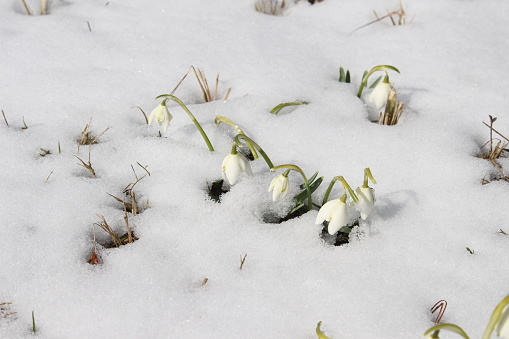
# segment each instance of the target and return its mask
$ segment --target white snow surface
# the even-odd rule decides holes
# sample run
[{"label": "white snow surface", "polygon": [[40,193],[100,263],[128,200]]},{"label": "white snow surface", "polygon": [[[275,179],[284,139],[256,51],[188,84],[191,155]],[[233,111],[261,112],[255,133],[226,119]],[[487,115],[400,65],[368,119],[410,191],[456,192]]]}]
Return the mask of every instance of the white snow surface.
[{"label": "white snow surface", "polygon": [[[509,236],[499,233],[500,229],[509,232],[509,183],[495,180],[482,186],[481,179],[498,173],[491,163],[476,156],[489,138],[488,114],[498,117],[495,129],[509,135],[508,95],[509,2],[502,0],[404,0],[408,24],[394,27],[387,19],[351,33],[354,29],[373,20],[373,9],[381,15],[400,6],[396,0],[327,0],[314,4],[290,1],[283,17],[256,13],[253,0],[143,0],[52,0],[49,15],[27,16],[19,0],[0,1],[0,105],[10,126],[0,118],[0,303],[9,302],[13,315],[0,317],[0,338],[30,338],[34,310],[38,338],[316,338],[315,327],[319,320],[325,333],[332,338],[417,338],[433,324],[432,305],[443,298],[449,303],[443,321],[460,325],[474,338],[480,337],[496,304],[509,293]],[[290,174],[290,193],[276,204],[267,190],[274,175],[261,158],[251,163],[254,176],[243,175],[218,204],[207,198],[206,186],[221,176],[221,163],[231,148],[233,131],[227,124],[214,125],[216,114],[230,118],[264,149],[275,164],[296,164],[309,176],[317,170],[325,181],[313,195],[319,204],[332,177],[342,175],[354,188],[362,184],[364,168],[369,167],[377,181],[375,211],[352,235],[350,244],[335,247],[320,238],[322,226],[315,224],[317,209],[280,224],[264,223],[264,216],[286,214],[302,180],[295,171]],[[355,94],[363,71],[379,64],[394,65],[402,74],[388,73],[406,107],[398,126],[382,126],[369,122],[367,106]],[[218,72],[220,97],[231,87],[229,99],[204,103],[194,75],[190,74],[175,93],[191,110],[213,143],[216,152],[210,152],[188,115],[172,101],[168,103],[173,119],[166,135],[158,125],[147,125],[136,105],[148,114],[161,102],[154,97],[172,91],[191,64],[204,70],[211,87]],[[148,200],[150,208],[128,219],[139,241],[110,250],[98,245],[100,265],[86,263],[94,248],[92,225],[101,213],[117,232],[124,233],[123,209],[108,193],[122,198],[122,189],[135,180],[131,165],[141,177],[145,172],[138,163],[151,173],[134,188],[142,206]],[[77,141],[89,119],[94,136],[109,128],[96,145],[77,147]],[[279,103],[297,100],[309,101],[271,116],[268,111]],[[338,83],[339,65],[352,71],[352,84]],[[88,161],[88,154],[98,177],[93,179],[75,156]],[[96,227],[97,242],[104,243],[109,236]],[[336,199],[343,193],[338,182],[330,197]],[[26,0],[35,15],[40,1]],[[39,148],[49,149],[51,154],[40,158]],[[247,255],[242,271],[239,267],[239,256]],[[505,158],[499,164],[509,167]]]}]

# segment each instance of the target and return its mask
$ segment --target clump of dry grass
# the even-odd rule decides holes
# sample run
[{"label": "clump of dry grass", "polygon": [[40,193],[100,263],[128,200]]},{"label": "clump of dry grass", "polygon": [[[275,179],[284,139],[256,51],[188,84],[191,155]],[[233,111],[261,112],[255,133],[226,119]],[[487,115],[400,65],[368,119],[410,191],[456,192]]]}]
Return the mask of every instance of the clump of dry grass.
[{"label": "clump of dry grass", "polygon": [[[213,92],[211,92],[211,88],[209,86],[204,72],[200,69],[196,69],[192,66],[191,66],[198,82],[205,102],[209,102],[217,100],[218,91],[219,77],[219,73],[216,77],[215,83],[215,87]],[[222,100],[227,100],[228,97],[231,90],[229,87]]]},{"label": "clump of dry grass", "polygon": [[0,303],[0,318],[8,318],[13,316],[17,312],[13,312],[9,306],[13,304],[9,302],[2,302],[4,303]]},{"label": "clump of dry grass", "polygon": [[[135,171],[133,166],[131,166],[136,180],[132,183],[130,183],[124,188],[123,193],[128,197],[128,201],[125,201],[111,194],[107,193],[109,195],[119,202],[122,203],[124,211],[134,214],[139,214],[141,211],[139,207],[136,199],[136,195],[134,191],[134,187],[135,187],[137,183],[147,176],[150,176],[150,172],[147,170],[147,166],[143,166],[138,163],[139,166],[146,171],[147,174],[141,177],[138,177]],[[145,208],[148,208],[148,200],[147,200]]]},{"label": "clump of dry grass", "polygon": [[[399,9],[392,11],[387,10],[388,13],[385,15],[380,17],[377,13],[376,11],[373,11],[376,18],[376,20],[374,20],[355,29],[352,33],[360,29],[368,26],[372,24],[383,20],[387,18],[389,18],[390,19],[393,26],[406,24],[406,13],[404,9],[402,4],[402,0],[400,0],[399,3]],[[413,21],[413,17],[409,22],[410,23]]]},{"label": "clump of dry grass", "polygon": [[[483,148],[489,145],[489,150],[485,153],[480,153],[479,157],[490,161],[499,172],[499,176],[498,180],[503,180],[509,182],[509,177],[505,175],[503,167],[496,160],[503,156],[504,152],[508,152],[507,146],[509,145],[509,139],[502,134],[500,132],[493,128],[493,126],[497,118],[489,115],[490,121],[490,125],[484,122],[482,123],[490,129],[490,140],[480,147]],[[482,181],[483,185],[490,182],[485,176]],[[493,133],[495,133],[504,140],[502,140],[493,136]]]},{"label": "clump of dry grass", "polygon": [[265,14],[278,16],[283,14],[284,11],[286,6],[287,0],[280,0],[282,1],[274,0],[256,0],[255,3],[255,10],[261,13]]},{"label": "clump of dry grass", "polygon": [[[40,13],[42,15],[47,15],[48,13],[48,6],[49,8],[48,0],[41,0]],[[21,2],[27,14],[31,16],[32,14],[28,6],[25,1],[26,0],[21,0]]]},{"label": "clump of dry grass", "polygon": [[378,122],[381,125],[396,125],[398,122],[403,110],[404,104],[397,101],[397,93],[391,87],[391,91],[388,98],[384,113],[380,112],[380,116]]},{"label": "clump of dry grass", "polygon": [[77,164],[83,167],[89,171],[92,177],[96,178],[97,177],[95,171],[92,166],[90,159],[90,151],[89,149],[88,158],[88,162],[86,163],[80,158],[76,156],[75,157],[82,163],[79,163]]},{"label": "clump of dry grass", "polygon": [[80,146],[84,145],[88,145],[97,144],[99,139],[108,129],[109,131],[109,127],[107,128],[97,136],[93,136],[92,132],[90,131],[90,127],[92,120],[91,118],[88,124],[87,122],[87,124],[84,129],[81,133],[81,137],[78,141],[78,153],[80,149]]},{"label": "clump of dry grass", "polygon": [[120,236],[115,233],[107,222],[103,215],[97,214],[97,216],[102,220],[93,224],[100,228],[110,235],[112,240],[112,244],[107,244],[103,246],[107,248],[116,247],[131,243],[139,239],[133,234],[131,227],[129,225],[127,211],[124,216],[124,221],[126,229],[126,234]]}]

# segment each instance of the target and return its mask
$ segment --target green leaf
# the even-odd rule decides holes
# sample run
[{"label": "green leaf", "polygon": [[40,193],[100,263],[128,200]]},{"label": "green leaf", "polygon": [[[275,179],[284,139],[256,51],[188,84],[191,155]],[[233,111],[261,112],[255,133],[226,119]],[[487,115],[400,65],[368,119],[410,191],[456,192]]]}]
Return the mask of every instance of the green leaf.
[{"label": "green leaf", "polygon": [[369,88],[373,88],[379,83],[383,76],[379,76],[372,84]]},{"label": "green leaf", "polygon": [[345,82],[348,83],[350,83],[350,74],[349,70],[347,70]]},{"label": "green leaf", "polygon": [[288,214],[289,215],[294,213],[306,205],[303,203],[299,203],[296,207],[291,210]]},{"label": "green leaf", "polygon": [[[308,180],[308,184],[309,182],[310,186],[315,179],[318,174],[318,170],[317,172],[312,175],[314,176],[311,176]],[[300,185],[300,189],[305,189],[306,187],[305,188],[305,183],[304,183]]]},{"label": "green leaf", "polygon": [[368,71],[366,69],[363,74],[361,82],[362,82],[363,87],[367,87],[367,85],[364,81],[367,75],[368,75]]},{"label": "green leaf", "polygon": [[290,106],[294,106],[301,105],[305,104],[305,105],[309,104],[309,102],[303,101],[297,100],[299,101],[282,103],[276,106],[272,109],[270,111],[271,114],[277,114],[284,108]]},{"label": "green leaf", "polygon": [[490,338],[492,333],[496,326],[504,315],[503,312],[505,308],[509,305],[509,296],[507,296],[499,303],[493,312],[486,329],[482,337],[482,339],[488,339]]},{"label": "green leaf", "polygon": [[339,82],[345,82],[346,78],[346,77],[343,67],[340,67],[339,72],[340,70]]},{"label": "green leaf", "polygon": [[[320,177],[309,186],[311,194],[319,187],[322,182],[324,177]],[[294,198],[297,202],[301,202],[307,199],[307,190],[304,190],[296,196]]]},{"label": "green leaf", "polygon": [[333,339],[329,337],[328,337],[321,331],[321,327],[322,321],[318,322],[318,323],[316,327],[316,333],[319,339]]},{"label": "green leaf", "polygon": [[463,329],[456,325],[452,324],[441,324],[432,327],[426,331],[423,335],[423,337],[427,337],[436,331],[445,330],[461,335],[462,337],[466,339],[470,339],[467,334],[463,331]]},{"label": "green leaf", "polygon": [[347,226],[344,226],[340,228],[339,231],[340,232],[348,234],[351,233],[352,229],[351,228]]}]

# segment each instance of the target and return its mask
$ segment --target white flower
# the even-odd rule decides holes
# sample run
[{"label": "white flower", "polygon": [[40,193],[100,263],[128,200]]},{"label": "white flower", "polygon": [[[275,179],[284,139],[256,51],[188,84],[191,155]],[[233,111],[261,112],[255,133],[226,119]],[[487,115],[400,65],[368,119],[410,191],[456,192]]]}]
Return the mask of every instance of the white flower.
[{"label": "white flower", "polygon": [[248,160],[245,156],[240,153],[233,154],[229,153],[224,159],[222,163],[222,175],[223,179],[228,181],[231,185],[235,184],[238,180],[239,175],[241,172],[245,172],[249,175],[252,175],[252,171]]},{"label": "white flower", "polygon": [[496,326],[496,330],[498,337],[509,339],[509,305],[508,305],[504,307],[504,308]]},{"label": "white flower", "polygon": [[360,212],[361,218],[365,221],[370,214],[374,206],[375,199],[374,194],[372,188],[368,187],[358,187],[355,192],[359,200],[356,205]]},{"label": "white flower", "polygon": [[340,199],[336,199],[330,201],[326,203],[321,207],[319,211],[316,219],[315,224],[320,224],[325,221],[329,221],[328,230],[329,234],[333,234],[337,232],[341,227],[346,225],[348,221],[347,204]]},{"label": "white flower", "polygon": [[173,117],[172,116],[169,112],[165,104],[161,103],[150,113],[148,124],[152,124],[153,120],[155,119],[159,125],[163,125],[164,131],[166,133],[168,127],[170,122]]},{"label": "white flower", "polygon": [[287,193],[288,185],[289,181],[287,176],[280,174],[272,180],[268,190],[268,192],[273,192],[273,200],[274,202],[280,199],[283,199],[284,197]]},{"label": "white flower", "polygon": [[382,81],[378,84],[377,85],[370,94],[368,98],[368,102],[378,111],[379,111],[385,106],[388,99],[389,94],[391,90],[391,87],[390,83]]}]

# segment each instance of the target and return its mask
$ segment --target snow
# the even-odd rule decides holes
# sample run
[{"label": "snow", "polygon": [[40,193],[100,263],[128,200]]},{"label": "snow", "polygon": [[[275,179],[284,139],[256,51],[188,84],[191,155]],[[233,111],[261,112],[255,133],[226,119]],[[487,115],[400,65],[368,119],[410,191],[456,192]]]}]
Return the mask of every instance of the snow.
[{"label": "snow", "polygon": [[[509,238],[498,230],[508,231],[507,181],[480,184],[484,175],[499,173],[489,161],[476,157],[489,137],[488,114],[498,117],[494,127],[503,134],[509,135],[507,86],[509,39],[506,15],[509,3],[502,0],[404,0],[408,24],[393,27],[387,19],[351,33],[354,29],[373,20],[373,9],[381,15],[400,6],[394,0],[291,2],[283,17],[256,13],[253,1],[52,0],[49,15],[26,15],[20,1],[8,0],[0,2],[0,109],[4,111],[9,127],[0,119],[0,249],[0,303],[9,302],[14,315],[0,317],[0,338],[30,338],[34,310],[38,338],[314,338],[317,321],[328,336],[335,338],[417,338],[434,323],[429,308],[443,298],[449,303],[442,322],[458,323],[472,338],[480,337],[496,304],[507,295]],[[265,217],[285,215],[302,180],[295,171],[290,174],[290,191],[282,201],[274,203],[268,185],[283,169],[272,173],[262,159],[252,162],[253,177],[244,174],[218,204],[207,198],[206,187],[221,177],[221,163],[231,148],[232,127],[213,122],[216,115],[229,117],[265,150],[275,165],[296,164],[310,177],[316,170],[325,180],[313,197],[319,204],[332,177],[342,174],[354,189],[362,184],[364,168],[369,167],[377,181],[374,213],[352,234],[350,244],[335,247],[320,239],[322,225],[315,225],[316,210],[280,224],[264,223]],[[406,107],[398,126],[382,126],[369,122],[367,106],[356,95],[363,70],[382,64],[394,65],[402,74],[388,73]],[[219,72],[219,97],[232,87],[229,99],[204,103],[194,74],[190,74],[174,94],[187,104],[209,137],[216,151],[211,153],[187,114],[173,102],[168,103],[173,119],[162,139],[157,136],[162,127],[146,124],[138,106],[148,114],[161,102],[154,97],[172,91],[191,65],[203,69],[211,86]],[[131,164],[140,178],[145,172],[137,162],[151,172],[134,188],[144,212],[128,218],[139,241],[116,248],[98,246],[100,266],[87,263],[94,248],[93,226],[102,214],[117,233],[125,233],[122,206],[106,193],[123,198],[122,190],[135,180]],[[92,117],[90,130],[96,136],[109,127],[95,145],[76,147],[83,129]],[[305,100],[310,104],[285,108],[277,116],[268,113],[277,103]],[[340,65],[352,72],[352,85],[337,82]],[[88,153],[98,178],[92,178],[76,157],[88,162]],[[95,227],[97,242],[106,243],[109,235]],[[339,198],[343,191],[337,183],[329,199]],[[25,0],[36,14],[40,1]],[[39,148],[51,150],[51,154],[41,158]],[[242,271],[238,257],[247,254]],[[509,160],[502,158],[499,163],[508,169]]]}]

